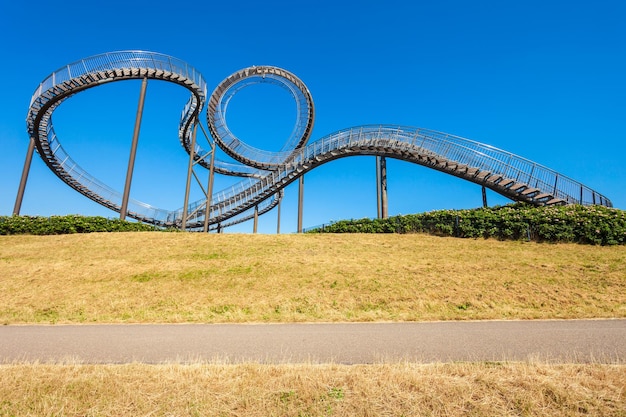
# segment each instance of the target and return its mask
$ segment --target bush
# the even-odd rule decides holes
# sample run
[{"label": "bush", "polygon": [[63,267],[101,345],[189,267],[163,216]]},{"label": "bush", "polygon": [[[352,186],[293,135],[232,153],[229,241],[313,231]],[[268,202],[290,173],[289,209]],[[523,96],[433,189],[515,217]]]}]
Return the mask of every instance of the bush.
[{"label": "bush", "polygon": [[80,233],[103,232],[146,231],[158,230],[156,227],[142,223],[132,222],[116,219],[109,219],[98,216],[93,217],[74,215],[67,215],[65,216],[53,216],[49,217],[35,216],[0,216],[0,235],[30,234],[35,235],[51,235]]},{"label": "bush", "polygon": [[493,238],[505,240],[532,240],[540,242],[570,242],[600,245],[617,245],[626,244],[626,211],[602,206],[586,206],[576,205],[537,207],[521,203],[509,205],[467,210],[441,210],[418,214],[391,217],[387,219],[363,219],[338,222],[310,232],[339,233],[426,233],[442,236],[453,236],[467,238]]}]

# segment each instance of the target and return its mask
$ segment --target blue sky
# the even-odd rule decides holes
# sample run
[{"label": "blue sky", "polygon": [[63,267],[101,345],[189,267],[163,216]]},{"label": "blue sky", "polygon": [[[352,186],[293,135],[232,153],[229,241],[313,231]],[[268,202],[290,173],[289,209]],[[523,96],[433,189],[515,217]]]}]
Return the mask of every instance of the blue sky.
[{"label": "blue sky", "polygon": [[[204,76],[210,91],[229,74],[252,65],[275,65],[295,73],[309,87],[317,110],[312,140],[350,126],[384,123],[423,127],[461,136],[507,150],[561,172],[609,197],[617,208],[626,209],[626,171],[623,167],[626,140],[626,2],[620,1],[360,1],[189,2],[157,6],[143,2],[127,2],[108,7],[71,0],[62,3],[37,1],[0,3],[0,34],[5,80],[0,109],[0,215],[11,215],[28,142],[25,120],[31,93],[47,75],[62,66],[85,57],[109,51],[139,49],[171,54],[195,66]],[[116,189],[123,189],[140,83],[129,80],[89,90],[64,102],[54,114],[55,126],[65,148],[82,167]],[[187,157],[177,139],[178,118],[188,96],[184,89],[164,82],[149,82],[131,197],[159,207],[175,210],[183,205]],[[335,220],[376,216],[375,157],[348,157],[320,167],[305,176],[304,227]],[[474,208],[482,204],[480,186],[406,162],[388,160],[389,215],[423,212],[438,209]],[[249,143],[267,150],[279,149],[292,128],[294,104],[281,88],[256,84],[234,98],[229,118],[233,131]],[[44,215],[77,213],[87,215],[118,216],[70,189],[35,154],[21,214]],[[297,225],[297,183],[287,187],[282,209],[281,232],[295,232]],[[260,217],[259,232],[276,232],[276,211]],[[251,221],[226,230],[230,232],[252,232]],[[489,204],[504,204],[510,201],[490,192]],[[234,182],[229,178],[216,178],[216,191]],[[194,186],[191,200],[200,199],[200,189]]]}]

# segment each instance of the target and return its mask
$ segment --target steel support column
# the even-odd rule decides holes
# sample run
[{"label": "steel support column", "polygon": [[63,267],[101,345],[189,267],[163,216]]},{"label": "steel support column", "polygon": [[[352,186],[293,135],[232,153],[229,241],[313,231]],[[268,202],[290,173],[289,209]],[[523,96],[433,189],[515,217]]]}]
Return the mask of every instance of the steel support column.
[{"label": "steel support column", "polygon": [[488,207],[487,201],[487,197],[486,190],[485,186],[482,186],[482,193],[483,207],[486,208]]},{"label": "steel support column", "polygon": [[377,218],[381,218],[382,217],[381,212],[381,196],[380,175],[380,156],[376,156],[375,158],[376,166],[376,188],[377,214]]},{"label": "steel support column", "polygon": [[386,158],[382,155],[379,160],[380,162],[380,169],[379,167],[380,175],[380,210],[381,218],[385,219],[388,218],[388,211],[387,188],[387,179]]},{"label": "steel support column", "polygon": [[207,194],[205,216],[204,227],[203,231],[208,234],[209,228],[209,223],[211,203],[213,190],[214,178],[214,164],[215,160],[216,146],[214,142],[211,142],[212,149],[212,153],[210,163],[209,176],[209,180]]},{"label": "steel support column", "polygon": [[258,209],[258,205],[255,205],[254,210],[254,216],[253,229],[253,233],[256,234],[258,229],[258,220],[259,216]]},{"label": "steel support column", "polygon": [[34,151],[35,145],[34,139],[30,138],[29,144],[21,178],[15,203],[13,211],[13,215],[19,215],[20,213],[24,193],[29,173]]},{"label": "steel support column", "polygon": [[190,149],[188,168],[186,184],[182,218],[181,230],[185,230],[186,228],[188,208],[190,189],[191,179],[194,161],[195,153],[196,139],[197,133],[198,121],[196,120],[193,130],[192,135],[192,141]]},{"label": "steel support column", "polygon": [[141,122],[144,105],[148,79],[144,76],[142,82],[136,118],[133,137],[130,154],[125,185],[120,212],[120,219],[125,220],[127,213],[130,190],[134,168],[137,147],[141,124]]},{"label": "steel support column", "polygon": [[303,204],[304,182],[304,175],[302,175],[299,179],[299,183],[298,206],[298,210],[297,229],[297,233],[302,233],[303,231],[302,221],[303,215]]},{"label": "steel support column", "polygon": [[277,207],[277,229],[276,234],[280,234],[280,229],[281,211],[281,206],[282,200],[281,196],[278,196],[279,199]]}]

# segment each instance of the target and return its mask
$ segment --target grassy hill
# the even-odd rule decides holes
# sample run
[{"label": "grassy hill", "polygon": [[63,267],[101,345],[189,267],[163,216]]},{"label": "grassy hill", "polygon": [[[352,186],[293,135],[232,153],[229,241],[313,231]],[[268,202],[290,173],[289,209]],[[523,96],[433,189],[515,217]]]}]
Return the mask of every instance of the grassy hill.
[{"label": "grassy hill", "polygon": [[0,236],[0,323],[207,322],[402,321],[487,319],[528,319],[626,317],[626,248],[622,246],[598,246],[434,237],[422,234],[212,235],[180,233],[126,232],[39,236],[22,235]]},{"label": "grassy hill", "polygon": [[[452,238],[418,234],[212,235],[184,233],[121,232],[37,236],[29,235],[0,236],[0,323],[7,325],[27,323],[230,322],[371,321],[626,317],[626,247]],[[18,363],[0,364],[0,416],[25,415],[102,415],[345,416],[349,415],[516,416],[625,416],[626,368],[623,364],[477,363],[424,364],[400,363],[359,365],[319,364],[235,364],[221,363],[90,365],[68,362],[60,364]]]}]

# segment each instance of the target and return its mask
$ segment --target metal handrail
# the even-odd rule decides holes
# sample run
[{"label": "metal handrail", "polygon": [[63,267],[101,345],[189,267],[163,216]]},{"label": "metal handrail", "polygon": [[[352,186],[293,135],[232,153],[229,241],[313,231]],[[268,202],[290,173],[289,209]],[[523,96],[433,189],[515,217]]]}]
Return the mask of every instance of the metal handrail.
[{"label": "metal handrail", "polygon": [[[183,61],[173,57],[158,53],[142,51],[121,51],[102,54],[77,61],[60,68],[52,73],[41,82],[33,94],[27,120],[30,135],[39,143],[38,151],[57,175],[71,186],[101,204],[114,210],[119,210],[121,203],[121,193],[115,191],[89,174],[71,159],[58,140],[52,124],[51,115],[55,108],[70,95],[71,91],[78,85],[85,87],[98,85],[97,81],[90,83],[86,80],[89,76],[109,71],[120,72],[120,79],[137,78],[132,73],[147,70],[169,72],[191,83],[186,85],[193,93],[186,104],[180,119],[179,135],[183,138],[189,135],[191,121],[203,106],[207,89],[206,83],[199,71]],[[130,199],[129,204],[129,215],[158,224],[170,215],[170,211],[157,208],[145,203]],[[47,104],[49,106],[39,122],[39,127],[35,126],[37,116]],[[65,170],[66,165],[72,167],[70,171]],[[61,91],[67,91],[64,95]]]},{"label": "metal handrail", "polygon": [[[223,135],[217,143],[228,153],[250,165],[232,164],[217,160],[216,171],[236,175],[248,175],[245,179],[213,194],[210,210],[206,209],[206,201],[200,200],[189,205],[186,211],[190,214],[189,225],[197,224],[208,214],[210,224],[236,217],[256,205],[271,206],[272,197],[295,179],[318,165],[340,157],[356,154],[391,156],[440,169],[475,182],[479,180],[447,166],[462,165],[485,174],[481,179],[502,178],[521,184],[526,188],[535,188],[557,200],[565,203],[612,205],[609,199],[586,186],[553,170],[522,157],[488,145],[453,135],[421,128],[393,125],[364,125],[337,131],[307,145],[306,141],[312,125],[314,112],[308,89],[294,76],[284,83],[276,81],[281,70],[266,66],[269,79],[290,91],[296,100],[299,120],[282,152],[270,152],[257,149],[243,143],[230,133],[225,123],[226,106],[234,93],[227,94],[225,101],[215,100],[209,123],[212,134]],[[121,51],[98,55],[80,60],[60,68],[43,80],[33,94],[27,120],[30,133],[37,143],[37,149],[51,169],[69,185],[101,204],[114,210],[119,210],[122,194],[96,179],[78,165],[63,148],[53,128],[51,116],[55,108],[73,93],[100,84],[96,79],[105,75],[107,81],[145,77],[167,79],[164,73],[175,74],[176,82],[188,88],[192,93],[181,114],[179,125],[179,138],[186,150],[190,151],[191,126],[204,105],[207,87],[199,71],[180,60],[163,54],[143,51]],[[132,199],[129,203],[129,215],[143,221],[161,225],[181,223],[182,209],[172,211],[161,209]],[[485,185],[512,198],[515,194],[494,181]],[[206,166],[203,158],[208,153],[196,145],[196,158]],[[233,86],[245,75],[236,72],[237,77],[229,78],[227,84]]]},{"label": "metal handrail", "polygon": [[[370,144],[387,147],[389,151],[399,146],[398,141],[409,146],[403,149],[410,149],[426,154],[453,161],[509,178],[515,179],[530,186],[548,191],[553,186],[552,194],[568,203],[611,205],[610,200],[580,183],[551,169],[519,156],[497,148],[464,138],[426,129],[392,125],[366,125],[332,133],[302,148],[299,153],[293,160],[296,164],[286,165],[257,181],[249,178],[219,192],[215,197],[215,205],[227,209],[235,204],[241,204],[247,201],[253,201],[267,189],[276,186],[275,181],[281,181],[292,172],[321,156],[345,149],[358,141],[363,146]],[[274,180],[276,172],[284,172],[279,180]],[[575,198],[573,191],[577,191],[582,198]]]},{"label": "metal handrail", "polygon": [[160,53],[137,50],[129,50],[104,53],[79,60],[59,68],[43,80],[35,90],[31,98],[30,106],[42,93],[51,89],[55,86],[74,78],[94,72],[124,68],[144,68],[166,70],[183,75],[196,83],[206,96],[207,92],[207,85],[200,72],[180,59]]}]

